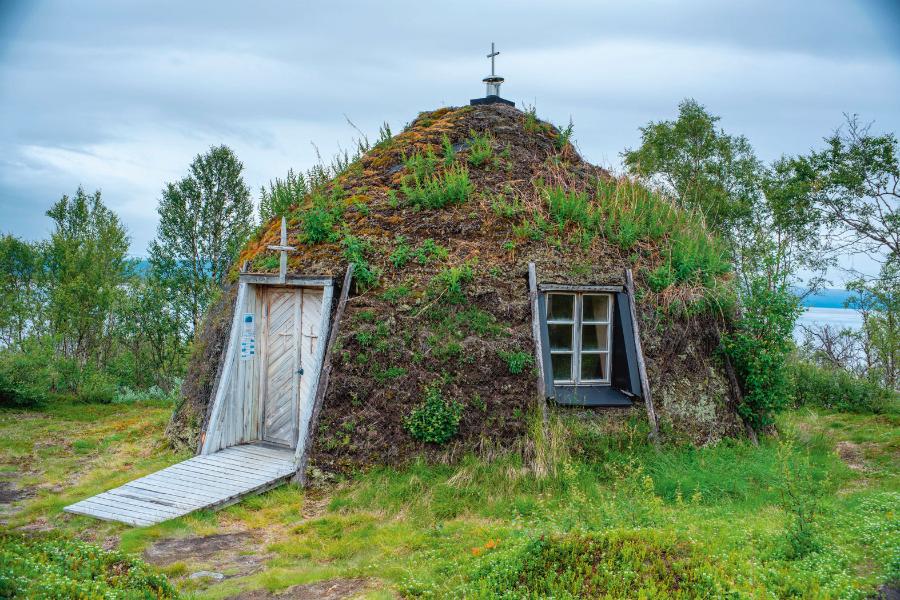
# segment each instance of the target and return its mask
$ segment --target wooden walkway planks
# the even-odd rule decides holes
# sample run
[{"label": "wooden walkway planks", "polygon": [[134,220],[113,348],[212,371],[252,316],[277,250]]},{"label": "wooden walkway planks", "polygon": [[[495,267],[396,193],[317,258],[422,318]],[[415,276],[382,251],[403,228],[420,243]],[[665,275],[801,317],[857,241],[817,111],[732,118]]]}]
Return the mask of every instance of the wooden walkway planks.
[{"label": "wooden walkway planks", "polygon": [[104,520],[117,521],[135,526],[147,526],[191,513],[196,510],[223,507],[239,501],[244,496],[264,491],[282,483],[295,474],[294,451],[265,445],[250,444],[231,447],[212,454],[195,457],[64,508],[66,512],[90,516]]}]

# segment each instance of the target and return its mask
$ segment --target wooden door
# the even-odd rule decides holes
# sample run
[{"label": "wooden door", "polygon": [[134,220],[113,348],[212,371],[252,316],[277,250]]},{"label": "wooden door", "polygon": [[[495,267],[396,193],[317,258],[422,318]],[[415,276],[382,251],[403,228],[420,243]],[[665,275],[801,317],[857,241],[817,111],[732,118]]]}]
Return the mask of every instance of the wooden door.
[{"label": "wooden door", "polygon": [[302,289],[270,288],[266,294],[266,326],[264,380],[261,422],[262,440],[292,447],[296,446],[298,430],[298,397],[300,385],[302,359],[301,330],[301,307]]}]

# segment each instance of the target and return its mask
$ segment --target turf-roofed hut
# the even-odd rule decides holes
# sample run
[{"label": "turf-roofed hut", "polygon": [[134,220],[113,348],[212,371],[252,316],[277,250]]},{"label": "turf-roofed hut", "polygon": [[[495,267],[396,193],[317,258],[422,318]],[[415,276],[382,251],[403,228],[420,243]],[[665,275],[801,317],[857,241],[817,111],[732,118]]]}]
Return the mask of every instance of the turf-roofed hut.
[{"label": "turf-roofed hut", "polygon": [[[421,455],[449,462],[467,453],[523,450],[530,421],[559,411],[589,419],[648,420],[639,373],[641,352],[662,435],[707,442],[740,432],[727,377],[717,353],[719,333],[729,316],[718,299],[730,278],[726,249],[697,219],[636,183],[584,162],[568,139],[568,134],[512,106],[496,103],[423,112],[401,133],[377,145],[286,215],[288,259],[284,283],[279,276],[281,222],[275,218],[242,250],[230,284],[200,331],[183,391],[185,400],[170,424],[170,437],[208,452],[227,445],[260,439],[296,445],[301,480],[309,472],[345,472],[382,464],[401,464]],[[239,400],[229,415],[219,406],[228,395]],[[633,296],[628,296],[627,272],[634,273]],[[641,335],[635,345],[632,314]]]}]

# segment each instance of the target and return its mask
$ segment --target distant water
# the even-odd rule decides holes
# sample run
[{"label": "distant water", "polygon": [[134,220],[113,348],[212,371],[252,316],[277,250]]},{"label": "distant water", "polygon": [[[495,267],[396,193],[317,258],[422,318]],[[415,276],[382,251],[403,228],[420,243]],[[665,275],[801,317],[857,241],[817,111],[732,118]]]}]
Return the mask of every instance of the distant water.
[{"label": "distant water", "polygon": [[853,309],[844,307],[846,302],[853,293],[846,290],[827,289],[808,296],[803,299],[804,312],[799,318],[796,325],[794,335],[798,341],[802,340],[802,333],[801,326],[823,326],[827,325],[838,330],[849,328],[855,330],[862,329],[862,318],[859,312]]}]

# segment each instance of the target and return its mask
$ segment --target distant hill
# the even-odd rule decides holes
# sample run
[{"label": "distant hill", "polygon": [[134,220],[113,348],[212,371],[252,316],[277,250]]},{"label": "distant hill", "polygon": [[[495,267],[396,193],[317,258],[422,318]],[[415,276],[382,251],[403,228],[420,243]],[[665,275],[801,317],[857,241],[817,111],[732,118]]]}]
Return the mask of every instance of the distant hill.
[{"label": "distant hill", "polygon": [[[816,293],[807,295],[802,301],[803,306],[809,308],[845,308],[847,300],[853,296],[853,292],[841,289],[823,289]],[[798,295],[802,294],[804,290],[797,290]]]}]

